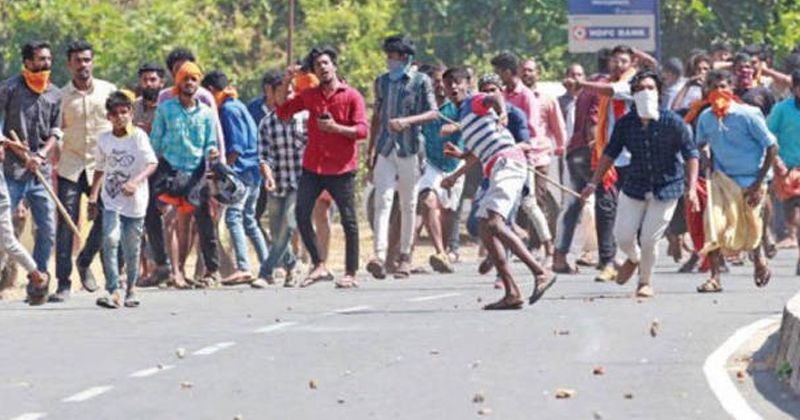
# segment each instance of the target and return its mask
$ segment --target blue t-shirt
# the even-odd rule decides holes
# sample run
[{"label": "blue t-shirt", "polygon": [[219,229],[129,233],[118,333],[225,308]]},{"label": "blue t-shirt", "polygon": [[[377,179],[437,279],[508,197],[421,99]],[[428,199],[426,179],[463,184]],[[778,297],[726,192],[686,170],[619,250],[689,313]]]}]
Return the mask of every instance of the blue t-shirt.
[{"label": "blue t-shirt", "polygon": [[266,116],[267,112],[265,104],[265,97],[263,96],[252,100],[249,104],[248,102],[247,108],[255,123],[257,127],[265,116]]},{"label": "blue t-shirt", "polygon": [[220,121],[225,138],[225,155],[236,152],[238,156],[236,162],[231,166],[233,170],[246,184],[251,186],[256,185],[260,182],[260,177],[258,155],[258,133],[256,125],[248,110],[242,102],[231,97],[225,101],[220,108]]},{"label": "blue t-shirt", "polygon": [[697,143],[699,148],[709,143],[714,157],[714,168],[731,178],[741,187],[746,188],[752,185],[756,180],[764,160],[766,149],[776,143],[775,138],[768,128],[762,113],[758,108],[744,104],[732,103],[725,118],[721,122],[710,108],[702,112],[698,120],[697,129]]},{"label": "blue t-shirt", "polygon": [[800,109],[796,101],[795,96],[782,101],[773,107],[767,120],[768,127],[777,138],[777,142],[779,146],[779,155],[788,168],[800,167]]},{"label": "blue t-shirt", "polygon": [[[459,133],[443,138],[439,135],[441,127],[447,123],[444,119],[440,118],[427,123],[422,128],[422,132],[425,139],[425,147],[426,159],[428,163],[441,170],[448,173],[453,171],[459,166],[459,159],[451,158],[444,155],[443,150],[445,143],[449,142],[455,145],[460,149],[463,149],[463,139]],[[447,99],[439,108],[439,112],[446,117],[452,120],[458,120],[458,108],[451,102]]]}]

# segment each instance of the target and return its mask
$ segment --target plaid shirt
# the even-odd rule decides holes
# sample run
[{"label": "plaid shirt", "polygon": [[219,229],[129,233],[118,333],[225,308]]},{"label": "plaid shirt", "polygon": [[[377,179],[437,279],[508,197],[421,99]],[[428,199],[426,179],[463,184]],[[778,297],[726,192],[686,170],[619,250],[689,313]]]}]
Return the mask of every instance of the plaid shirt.
[{"label": "plaid shirt", "polygon": [[633,199],[645,200],[645,193],[652,193],[657,200],[665,201],[678,198],[684,193],[684,160],[699,159],[699,153],[688,127],[678,115],[662,108],[658,121],[652,119],[645,130],[634,106],[631,111],[616,122],[609,143],[604,150],[604,154],[612,159],[616,159],[626,147],[631,153],[631,162],[621,190]]},{"label": "plaid shirt", "polygon": [[383,156],[388,156],[395,148],[398,157],[406,157],[418,154],[425,141],[421,125],[415,125],[399,133],[393,133],[389,128],[389,121],[395,118],[411,116],[438,109],[429,77],[421,72],[408,70],[399,81],[391,81],[388,74],[384,74],[378,77],[374,85],[375,93],[374,114],[379,116],[379,125],[377,135],[377,152]]},{"label": "plaid shirt", "polygon": [[307,126],[308,112],[301,112],[294,115],[290,121],[286,122],[280,119],[274,110],[270,110],[268,114],[263,118],[259,126],[259,154],[261,162],[266,162],[272,170],[276,186],[275,195],[282,196],[289,192],[297,189],[299,177],[302,170],[302,161],[308,138]]},{"label": "plaid shirt", "polygon": [[186,172],[193,172],[208,154],[209,149],[217,147],[216,124],[213,109],[198,101],[194,109],[187,111],[176,97],[163,103],[157,109],[151,132],[151,143],[157,156],[163,156],[174,169]]}]

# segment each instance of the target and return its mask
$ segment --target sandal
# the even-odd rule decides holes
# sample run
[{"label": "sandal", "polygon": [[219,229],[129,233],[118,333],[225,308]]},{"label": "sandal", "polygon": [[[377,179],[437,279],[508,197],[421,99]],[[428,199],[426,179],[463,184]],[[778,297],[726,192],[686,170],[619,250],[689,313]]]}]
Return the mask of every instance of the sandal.
[{"label": "sandal", "polygon": [[534,289],[529,299],[529,305],[535,304],[556,281],[557,277],[554,273],[550,272],[551,273],[544,273],[536,276],[536,279]]},{"label": "sandal", "polygon": [[637,288],[636,293],[636,297],[639,298],[651,298],[654,296],[654,292],[651,286],[647,284],[643,285],[639,285]]},{"label": "sandal", "polygon": [[517,310],[522,309],[524,305],[524,301],[519,297],[512,298],[509,300],[507,296],[494,303],[488,304],[483,307],[484,310]]},{"label": "sandal", "polygon": [[706,281],[697,287],[697,293],[718,293],[723,291],[722,287],[718,280],[711,278]]},{"label": "sandal", "polygon": [[754,279],[756,286],[760,288],[766,286],[769,282],[771,278],[771,272],[765,264],[762,269],[756,266]]},{"label": "sandal", "polygon": [[367,263],[366,269],[375,279],[382,280],[386,278],[387,273],[386,266],[383,262],[376,258],[374,258]]},{"label": "sandal", "polygon": [[579,269],[577,265],[570,265],[569,262],[565,262],[563,266],[557,266],[554,264],[551,269],[554,273],[572,275],[579,274]]},{"label": "sandal", "polygon": [[330,281],[334,280],[333,274],[329,272],[325,273],[325,274],[314,277],[307,277],[301,282],[300,287],[303,288],[308,287],[318,282],[323,281]]},{"label": "sandal", "polygon": [[340,279],[342,280],[337,280],[335,283],[335,288],[340,289],[358,288],[359,286],[356,280],[354,279]]},{"label": "sandal", "polygon": [[221,284],[227,286],[232,286],[251,283],[253,281],[253,277],[252,273],[245,271],[236,271],[222,280]]}]

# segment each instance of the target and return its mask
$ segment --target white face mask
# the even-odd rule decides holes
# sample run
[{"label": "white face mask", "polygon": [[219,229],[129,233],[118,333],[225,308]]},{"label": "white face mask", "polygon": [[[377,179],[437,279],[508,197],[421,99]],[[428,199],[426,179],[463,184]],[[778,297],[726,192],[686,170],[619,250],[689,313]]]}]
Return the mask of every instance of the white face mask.
[{"label": "white face mask", "polygon": [[658,90],[641,90],[633,95],[634,101],[638,115],[642,118],[657,120],[659,119],[659,105]]}]

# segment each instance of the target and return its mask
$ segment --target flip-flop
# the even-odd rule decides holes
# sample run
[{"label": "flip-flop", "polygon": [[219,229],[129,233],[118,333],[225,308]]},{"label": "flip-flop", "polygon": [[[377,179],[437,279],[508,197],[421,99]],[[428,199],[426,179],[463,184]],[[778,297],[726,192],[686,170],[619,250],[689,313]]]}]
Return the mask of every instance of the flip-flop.
[{"label": "flip-flop", "polygon": [[340,280],[335,282],[335,288],[340,289],[358,288],[359,286],[356,280],[352,280],[344,281]]},{"label": "flip-flop", "polygon": [[720,284],[712,279],[709,279],[697,287],[697,293],[719,293],[723,291],[721,284]]},{"label": "flip-flop", "polygon": [[299,287],[303,288],[308,287],[318,282],[323,281],[330,281],[334,280],[333,274],[329,272],[320,276],[312,277],[308,277],[304,279],[301,283]]},{"label": "flip-flop", "polygon": [[529,299],[529,305],[535,304],[556,281],[558,277],[554,274],[551,278],[542,280],[537,279],[534,289]]},{"label": "flip-flop", "polygon": [[509,302],[504,296],[503,298],[496,302],[488,304],[483,307],[484,310],[518,310],[523,308],[524,304],[524,300],[520,298],[517,300]]}]

